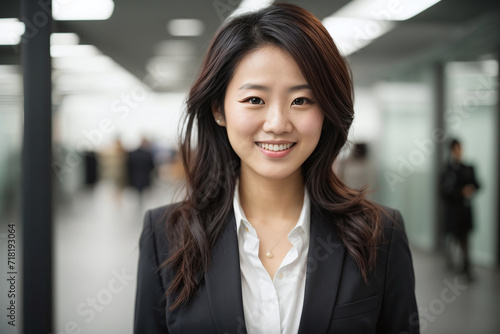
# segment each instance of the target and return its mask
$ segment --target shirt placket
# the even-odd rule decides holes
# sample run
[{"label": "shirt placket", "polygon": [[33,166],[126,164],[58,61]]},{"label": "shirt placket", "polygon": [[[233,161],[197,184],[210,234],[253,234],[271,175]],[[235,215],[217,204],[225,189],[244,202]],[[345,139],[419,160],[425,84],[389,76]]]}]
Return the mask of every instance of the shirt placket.
[{"label": "shirt placket", "polygon": [[263,302],[257,310],[252,311],[252,315],[255,322],[260,324],[260,333],[270,333],[268,334],[280,333],[280,316],[278,295],[271,279],[268,273],[262,264],[258,255],[259,251],[259,240],[256,232],[249,222],[243,221],[245,226],[244,241],[244,250],[251,262],[259,280],[258,285],[260,289],[260,300]]}]

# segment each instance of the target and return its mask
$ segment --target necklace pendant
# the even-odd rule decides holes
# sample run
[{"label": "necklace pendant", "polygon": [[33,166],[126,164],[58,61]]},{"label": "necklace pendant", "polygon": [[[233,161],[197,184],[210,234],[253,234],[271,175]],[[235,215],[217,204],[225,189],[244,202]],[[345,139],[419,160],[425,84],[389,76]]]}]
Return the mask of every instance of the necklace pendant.
[{"label": "necklace pendant", "polygon": [[273,256],[273,254],[269,251],[266,252],[266,257],[268,258],[272,258]]}]

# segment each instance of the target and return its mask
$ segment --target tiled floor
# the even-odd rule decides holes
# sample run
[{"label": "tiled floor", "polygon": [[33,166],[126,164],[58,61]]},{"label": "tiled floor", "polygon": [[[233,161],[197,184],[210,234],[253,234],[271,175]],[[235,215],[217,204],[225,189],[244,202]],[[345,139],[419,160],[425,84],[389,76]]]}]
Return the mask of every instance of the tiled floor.
[{"label": "tiled floor", "polygon": [[56,222],[55,273],[56,333],[67,333],[66,327],[76,326],[81,329],[81,333],[97,334],[101,333],[112,334],[117,333],[121,334],[132,333],[133,311],[135,296],[139,236],[141,231],[144,208],[156,207],[171,201],[174,189],[173,185],[159,184],[145,197],[143,206],[139,207],[137,194],[131,190],[125,190],[119,198],[108,184],[101,184],[93,190],[80,193],[59,209]]},{"label": "tiled floor", "polygon": [[474,267],[474,279],[473,283],[467,283],[464,277],[445,269],[445,261],[439,256],[420,252],[413,248],[414,267],[416,275],[416,295],[419,308],[421,324],[421,332],[428,334],[500,334],[500,273],[496,270],[488,270],[484,268]]},{"label": "tiled floor", "polygon": [[[59,208],[56,215],[55,244],[56,334],[75,332],[71,328],[80,328],[82,334],[123,334],[132,333],[133,313],[135,294],[135,279],[138,253],[137,244],[142,225],[143,209],[138,207],[136,195],[131,191],[125,191],[120,198],[116,197],[110,187],[101,183],[95,190],[80,193]],[[475,267],[477,280],[472,284],[463,284],[463,278],[445,270],[442,259],[438,256],[413,250],[414,264],[417,280],[416,290],[423,334],[500,334],[500,273]],[[150,208],[171,201],[175,185],[157,184],[153,191],[145,198],[143,207]]]}]

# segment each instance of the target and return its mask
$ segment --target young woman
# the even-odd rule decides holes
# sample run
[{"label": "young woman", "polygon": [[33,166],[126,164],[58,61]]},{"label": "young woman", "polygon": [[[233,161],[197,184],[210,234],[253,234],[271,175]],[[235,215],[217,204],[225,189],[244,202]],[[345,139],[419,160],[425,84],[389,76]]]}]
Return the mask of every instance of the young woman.
[{"label": "young woman", "polygon": [[147,212],[141,237],[135,316],[135,333],[417,333],[419,321],[414,293],[414,276],[411,257],[400,212],[368,202],[362,192],[349,189],[333,173],[332,164],[346,140],[353,117],[352,83],[347,65],[321,22],[306,10],[290,4],[276,4],[257,12],[234,18],[220,28],[211,42],[200,72],[188,96],[186,121],[180,145],[186,174],[187,195],[182,202]]}]

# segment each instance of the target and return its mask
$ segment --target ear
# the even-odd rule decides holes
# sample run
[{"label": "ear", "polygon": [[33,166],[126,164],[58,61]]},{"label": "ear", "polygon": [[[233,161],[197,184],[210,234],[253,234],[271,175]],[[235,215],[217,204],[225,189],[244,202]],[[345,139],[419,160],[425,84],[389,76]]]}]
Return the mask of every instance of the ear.
[{"label": "ear", "polygon": [[225,126],[225,122],[221,111],[219,106],[216,105],[212,105],[212,113],[216,123],[219,125],[224,127]]}]

